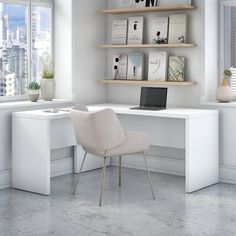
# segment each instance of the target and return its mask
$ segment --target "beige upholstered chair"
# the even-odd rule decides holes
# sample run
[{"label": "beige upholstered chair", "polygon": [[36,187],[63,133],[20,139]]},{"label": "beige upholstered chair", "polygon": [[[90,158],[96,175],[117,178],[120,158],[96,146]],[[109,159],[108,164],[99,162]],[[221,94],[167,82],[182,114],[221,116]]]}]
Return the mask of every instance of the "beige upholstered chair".
[{"label": "beige upholstered chair", "polygon": [[78,144],[82,146],[85,152],[74,190],[74,195],[78,186],[79,177],[82,170],[87,153],[89,153],[104,159],[103,170],[101,182],[100,198],[99,205],[100,207],[102,204],[102,198],[103,194],[104,182],[106,170],[106,161],[108,157],[119,156],[119,186],[121,186],[121,161],[123,155],[132,154],[142,153],[144,158],[145,164],[151,187],[153,198],[155,199],[152,183],[146,159],[144,152],[149,149],[149,137],[145,133],[125,131],[122,127],[116,115],[113,110],[107,109],[95,112],[89,112],[86,106],[82,105],[78,105],[73,107],[71,111],[71,117],[75,132],[76,137]]}]

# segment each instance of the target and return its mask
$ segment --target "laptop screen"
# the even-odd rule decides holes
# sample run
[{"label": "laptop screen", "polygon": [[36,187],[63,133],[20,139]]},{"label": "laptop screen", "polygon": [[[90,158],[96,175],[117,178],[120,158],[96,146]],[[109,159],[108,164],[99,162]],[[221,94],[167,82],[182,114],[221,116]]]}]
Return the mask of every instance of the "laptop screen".
[{"label": "laptop screen", "polygon": [[140,106],[143,107],[161,107],[166,108],[167,96],[167,88],[156,88],[146,87],[142,87],[141,94]]}]

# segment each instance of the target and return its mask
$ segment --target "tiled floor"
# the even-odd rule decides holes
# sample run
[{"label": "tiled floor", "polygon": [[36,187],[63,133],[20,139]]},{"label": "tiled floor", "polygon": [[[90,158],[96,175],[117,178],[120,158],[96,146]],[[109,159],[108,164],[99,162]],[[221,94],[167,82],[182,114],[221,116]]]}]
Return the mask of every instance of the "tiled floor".
[{"label": "tiled floor", "polygon": [[0,191],[0,235],[23,236],[43,235],[74,236],[100,236],[104,235],[115,236],[163,236],[168,235],[173,236],[194,235],[198,236],[202,235],[221,236],[236,235],[236,186],[225,184],[216,185],[189,195],[184,193],[184,178],[160,174],[152,173],[153,182],[157,197],[155,201],[152,198],[146,173],[143,171],[128,169],[123,169],[122,188],[118,188],[118,169],[112,166],[107,172],[104,196],[104,205],[101,209],[98,206],[100,179],[101,170],[82,174],[81,179],[79,194],[75,196],[71,194],[75,176],[69,175],[52,179],[52,192],[50,197],[47,197],[29,193],[10,189]]}]

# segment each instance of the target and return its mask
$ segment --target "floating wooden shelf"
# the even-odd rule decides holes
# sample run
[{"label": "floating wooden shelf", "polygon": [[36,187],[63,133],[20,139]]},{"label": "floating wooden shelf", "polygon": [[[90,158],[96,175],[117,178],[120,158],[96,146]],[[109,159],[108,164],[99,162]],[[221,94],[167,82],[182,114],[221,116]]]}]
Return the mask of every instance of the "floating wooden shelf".
[{"label": "floating wooden shelf", "polygon": [[155,87],[162,86],[192,86],[197,84],[198,83],[193,81],[177,82],[159,81],[151,81],[143,80],[139,81],[133,80],[114,80],[106,79],[104,80],[98,80],[98,83],[109,84],[122,84],[133,85],[150,86],[157,86]]},{"label": "floating wooden shelf", "polygon": [[194,44],[134,44],[132,45],[98,45],[98,48],[192,48],[197,46]]},{"label": "floating wooden shelf", "polygon": [[186,10],[192,10],[196,9],[196,6],[191,5],[187,4],[180,4],[176,5],[171,5],[152,7],[146,7],[128,8],[124,8],[116,9],[118,8],[112,9],[105,9],[99,10],[100,13],[109,14],[119,14],[132,13],[136,13],[153,12],[169,11]]}]

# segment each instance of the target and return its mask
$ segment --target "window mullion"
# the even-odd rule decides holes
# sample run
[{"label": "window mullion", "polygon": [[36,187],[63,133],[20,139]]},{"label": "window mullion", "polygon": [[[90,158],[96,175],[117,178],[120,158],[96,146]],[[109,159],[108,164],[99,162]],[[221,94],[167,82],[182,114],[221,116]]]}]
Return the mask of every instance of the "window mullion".
[{"label": "window mullion", "polygon": [[28,46],[29,44],[28,49],[28,83],[30,83],[32,79],[32,4],[30,1],[29,5],[28,20],[29,20],[28,29]]}]

